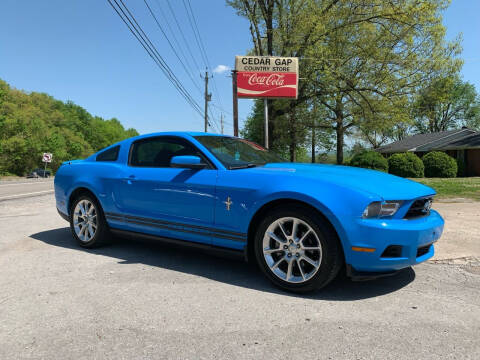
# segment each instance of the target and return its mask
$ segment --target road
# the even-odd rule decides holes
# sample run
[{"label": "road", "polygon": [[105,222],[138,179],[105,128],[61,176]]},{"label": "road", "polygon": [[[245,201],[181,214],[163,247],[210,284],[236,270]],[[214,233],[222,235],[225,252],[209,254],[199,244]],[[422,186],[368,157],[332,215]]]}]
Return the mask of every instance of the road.
[{"label": "road", "polygon": [[53,192],[53,179],[52,178],[48,179],[28,179],[17,181],[0,181],[0,201],[28,197],[37,196],[47,194]]},{"label": "road", "polygon": [[304,296],[297,296],[277,290],[254,269],[243,263],[155,243],[115,239],[112,245],[94,250],[84,250],[74,244],[65,221],[56,214],[53,194],[0,202],[0,358],[99,359],[147,358],[170,359],[437,359],[480,359],[480,262],[458,265],[428,263],[406,270],[394,277],[359,283],[340,278],[320,292]]}]

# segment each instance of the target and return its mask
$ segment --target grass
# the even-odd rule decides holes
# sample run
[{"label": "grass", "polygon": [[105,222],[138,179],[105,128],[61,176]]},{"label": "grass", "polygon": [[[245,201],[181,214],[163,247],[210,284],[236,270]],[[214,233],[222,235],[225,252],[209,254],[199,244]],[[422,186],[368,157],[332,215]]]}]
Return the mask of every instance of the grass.
[{"label": "grass", "polygon": [[436,199],[445,199],[462,198],[480,201],[480,177],[469,177],[465,178],[430,178],[410,179],[432,187],[437,191]]}]

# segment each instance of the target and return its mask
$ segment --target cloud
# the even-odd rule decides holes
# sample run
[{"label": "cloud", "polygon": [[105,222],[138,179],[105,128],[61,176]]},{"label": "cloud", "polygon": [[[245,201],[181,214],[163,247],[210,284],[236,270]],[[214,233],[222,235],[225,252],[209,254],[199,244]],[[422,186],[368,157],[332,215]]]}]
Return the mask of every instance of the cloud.
[{"label": "cloud", "polygon": [[221,64],[217,66],[213,71],[214,73],[218,73],[220,74],[231,70],[232,69],[228,66],[224,65],[221,65]]}]

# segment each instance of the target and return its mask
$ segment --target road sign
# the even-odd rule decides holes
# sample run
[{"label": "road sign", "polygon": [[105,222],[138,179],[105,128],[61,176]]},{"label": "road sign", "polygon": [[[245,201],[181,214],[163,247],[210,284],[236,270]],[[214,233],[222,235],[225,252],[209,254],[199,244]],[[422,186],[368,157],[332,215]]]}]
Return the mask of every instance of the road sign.
[{"label": "road sign", "polygon": [[235,67],[237,78],[237,93],[239,98],[298,98],[298,58],[292,57],[252,56],[236,56]]},{"label": "road sign", "polygon": [[42,160],[42,162],[48,163],[52,162],[53,155],[50,153],[43,153]]}]

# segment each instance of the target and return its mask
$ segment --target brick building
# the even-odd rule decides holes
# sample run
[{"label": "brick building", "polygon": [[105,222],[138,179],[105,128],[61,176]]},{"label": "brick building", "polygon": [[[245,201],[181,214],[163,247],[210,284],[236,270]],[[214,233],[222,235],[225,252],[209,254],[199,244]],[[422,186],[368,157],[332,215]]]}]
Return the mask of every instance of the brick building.
[{"label": "brick building", "polygon": [[377,151],[388,157],[390,154],[405,152],[413,152],[420,157],[429,152],[434,151],[443,151],[457,160],[464,170],[463,176],[480,176],[480,132],[467,128],[451,130],[441,132],[421,134],[417,134],[378,148]]}]

